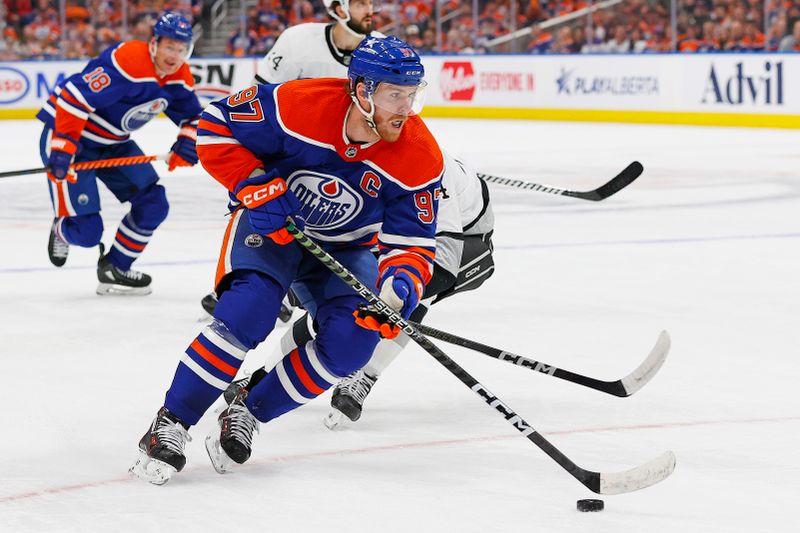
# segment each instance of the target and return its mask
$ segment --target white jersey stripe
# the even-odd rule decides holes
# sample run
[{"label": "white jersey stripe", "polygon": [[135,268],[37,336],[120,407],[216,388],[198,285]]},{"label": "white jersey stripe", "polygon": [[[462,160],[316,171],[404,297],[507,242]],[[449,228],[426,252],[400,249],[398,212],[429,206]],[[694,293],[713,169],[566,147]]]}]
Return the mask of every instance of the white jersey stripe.
[{"label": "white jersey stripe", "polygon": [[58,98],[56,104],[59,107],[71,114],[83,120],[88,120],[89,114],[72,105],[62,98]]},{"label": "white jersey stripe", "polygon": [[230,144],[238,145],[242,144],[239,141],[232,137],[227,137],[204,135],[200,134],[198,137],[196,143],[198,145]]},{"label": "white jersey stripe", "polygon": [[411,237],[380,232],[378,236],[379,243],[390,245],[411,246],[426,247],[435,247],[435,238],[415,237]]},{"label": "white jersey stripe", "polygon": [[381,223],[370,224],[346,233],[339,234],[335,236],[328,236],[309,229],[304,231],[308,236],[318,240],[329,242],[349,241],[361,238],[379,231],[381,227]]},{"label": "white jersey stripe", "polygon": [[80,91],[74,85],[71,81],[67,81],[65,85],[71,95],[76,99],[90,111],[94,111],[96,109],[90,105]]},{"label": "white jersey stripe", "polygon": [[224,115],[221,110],[217,107],[213,105],[209,105],[204,109],[204,113],[208,114],[223,123],[228,123]]},{"label": "white jersey stripe", "polygon": [[91,140],[100,144],[110,145],[122,143],[127,141],[129,139],[118,140],[114,140],[99,136],[92,133],[85,129],[81,134],[81,136]]}]

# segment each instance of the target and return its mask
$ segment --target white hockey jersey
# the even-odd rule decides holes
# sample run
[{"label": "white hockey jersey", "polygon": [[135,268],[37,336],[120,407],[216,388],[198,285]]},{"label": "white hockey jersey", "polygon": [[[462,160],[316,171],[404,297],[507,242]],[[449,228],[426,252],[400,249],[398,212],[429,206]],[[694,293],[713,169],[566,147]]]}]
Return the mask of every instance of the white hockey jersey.
[{"label": "white hockey jersey", "polygon": [[[259,63],[255,77],[256,83],[279,83],[302,78],[346,78],[351,53],[339,50],[334,44],[332,33],[336,23],[305,23],[287,28],[279,37],[270,51]],[[385,37],[380,32],[371,32],[372,36]]]},{"label": "white hockey jersey", "polygon": [[488,188],[484,182],[478,178],[475,169],[469,164],[443,150],[445,169],[442,179],[437,219],[435,263],[456,276],[460,266],[463,248],[463,235],[484,235],[494,230],[494,217],[489,198]]}]

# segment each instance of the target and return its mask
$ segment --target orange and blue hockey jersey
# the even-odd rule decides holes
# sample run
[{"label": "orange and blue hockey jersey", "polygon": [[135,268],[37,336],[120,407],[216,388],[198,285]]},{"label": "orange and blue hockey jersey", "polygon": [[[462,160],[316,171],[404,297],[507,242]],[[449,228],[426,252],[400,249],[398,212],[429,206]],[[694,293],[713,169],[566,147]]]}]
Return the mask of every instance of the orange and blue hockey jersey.
[{"label": "orange and blue hockey jersey", "polygon": [[[300,201],[308,235],[329,249],[344,246],[377,244],[380,252],[378,268],[382,271],[393,265],[412,270],[424,285],[430,278],[434,262],[437,196],[444,164],[440,149],[421,119],[417,115],[407,119],[398,142],[381,141],[365,144],[352,143],[347,139],[345,125],[349,112],[358,113],[351,106],[351,99],[345,90],[345,81],[338,79],[294,80],[280,85],[258,85],[207,106],[199,123],[197,147],[201,163],[209,173],[231,192],[256,169],[277,170]],[[239,206],[232,194],[233,210]]]},{"label": "orange and blue hockey jersey", "polygon": [[98,57],[90,61],[82,71],[67,78],[58,84],[36,117],[59,134],[75,139],[88,146],[105,146],[128,141],[130,134],[163,112],[179,127],[194,127],[202,109],[193,89],[194,83],[188,64],[184,63],[176,73],[162,78],[156,74],[147,42],[131,41],[108,48]]}]

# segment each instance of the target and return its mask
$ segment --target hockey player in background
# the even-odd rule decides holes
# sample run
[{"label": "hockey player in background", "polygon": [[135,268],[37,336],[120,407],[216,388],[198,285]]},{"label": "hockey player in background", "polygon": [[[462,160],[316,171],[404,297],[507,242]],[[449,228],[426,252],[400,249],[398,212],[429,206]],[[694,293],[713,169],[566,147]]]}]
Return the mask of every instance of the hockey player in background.
[{"label": "hockey player in background", "polygon": [[[41,157],[48,169],[49,190],[55,213],[48,244],[50,262],[59,267],[66,263],[70,245],[93,247],[99,244],[101,255],[97,266],[98,294],[150,294],[151,276],[130,269],[167,215],[169,207],[164,188],[158,182],[159,176],[151,164],[72,172],[69,167],[74,162],[143,155],[139,147],[129,135],[163,112],[179,127],[177,141],[172,145],[168,163],[169,169],[197,164],[196,139],[197,122],[202,109],[193,89],[194,81],[186,62],[192,51],[192,29],[188,20],[179,14],[166,13],[156,21],[150,42],[130,41],[111,47],[89,62],[83,70],[59,83],[37,116],[44,124],[40,142]],[[130,210],[120,222],[108,255],[101,242],[103,226],[97,182],[99,178],[120,202],[130,202]]]},{"label": "hockey player in background", "polygon": [[380,33],[372,31],[372,18],[376,10],[372,0],[323,0],[326,10],[336,22],[331,24],[321,23],[305,23],[287,28],[279,37],[270,51],[259,63],[255,79],[256,83],[277,83],[304,78],[345,77],[352,52],[366,36],[384,37]]},{"label": "hockey player in background", "polygon": [[[296,80],[279,85],[257,85],[208,106],[199,124],[198,147],[202,165],[230,191],[232,216],[224,239],[217,274],[217,292],[220,296],[213,321],[191,343],[178,366],[164,403],[138,445],[142,453],[130,472],[153,483],[162,484],[185,465],[184,447],[190,426],[195,425],[234,378],[247,352],[260,344],[273,329],[280,304],[290,285],[320,326],[316,339],[285,354],[274,370],[238,393],[218,417],[218,432],[206,438],[206,449],[219,473],[250,458],[252,438],[260,425],[308,402],[347,375],[365,365],[379,339],[378,332],[397,334],[397,329],[298,244],[285,230],[286,216],[294,217],[307,233],[365,283],[380,287],[380,296],[406,318],[416,306],[433,271],[437,200],[444,160],[435,141],[418,115],[424,70],[416,53],[399,39],[369,37],[353,53],[347,79]],[[378,260],[370,250],[375,243],[381,248]]]}]

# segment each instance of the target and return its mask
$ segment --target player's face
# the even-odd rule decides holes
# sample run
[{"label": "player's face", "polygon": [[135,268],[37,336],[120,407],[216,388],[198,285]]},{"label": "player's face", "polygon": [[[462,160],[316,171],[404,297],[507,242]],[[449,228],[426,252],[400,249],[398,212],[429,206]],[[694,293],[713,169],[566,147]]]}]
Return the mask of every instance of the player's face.
[{"label": "player's face", "polygon": [[372,31],[372,18],[375,11],[373,1],[371,0],[350,0],[349,5],[350,19],[347,23],[352,30],[358,33],[366,35]]},{"label": "player's face", "polygon": [[[379,136],[387,142],[394,142],[398,140],[409,115],[414,114],[414,104],[419,88],[418,86],[404,86],[387,83],[380,83],[372,98],[374,109],[373,119]],[[363,85],[359,85],[362,90],[360,97],[362,108],[369,109],[371,104],[363,94]]]},{"label": "player's face", "polygon": [[186,43],[162,36],[157,42],[155,46],[154,63],[156,69],[161,76],[167,76],[175,73],[187,59],[189,54],[189,47]]}]

